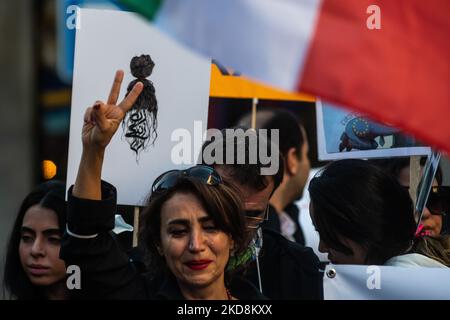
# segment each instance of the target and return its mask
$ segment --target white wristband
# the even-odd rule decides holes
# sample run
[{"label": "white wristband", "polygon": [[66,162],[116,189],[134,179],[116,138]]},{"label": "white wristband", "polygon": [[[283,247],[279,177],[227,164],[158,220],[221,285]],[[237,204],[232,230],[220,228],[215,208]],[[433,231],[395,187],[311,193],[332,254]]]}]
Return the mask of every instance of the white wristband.
[{"label": "white wristband", "polygon": [[93,235],[79,235],[74,233],[69,230],[68,225],[66,225],[66,231],[70,236],[75,237],[81,239],[90,239],[94,238],[98,236],[98,233]]}]

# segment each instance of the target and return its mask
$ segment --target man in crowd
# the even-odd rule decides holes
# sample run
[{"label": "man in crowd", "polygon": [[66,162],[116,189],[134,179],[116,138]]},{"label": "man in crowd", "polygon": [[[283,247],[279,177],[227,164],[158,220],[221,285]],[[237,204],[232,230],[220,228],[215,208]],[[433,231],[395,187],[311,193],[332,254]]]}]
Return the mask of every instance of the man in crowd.
[{"label": "man in crowd", "polygon": [[[279,130],[279,149],[284,161],[284,168],[283,179],[280,185],[275,191],[270,200],[269,215],[268,221],[264,224],[263,228],[277,231],[290,240],[305,245],[305,239],[299,221],[299,210],[295,202],[302,197],[304,188],[310,171],[310,162],[308,156],[309,147],[305,130],[294,115],[290,112],[282,110],[270,109],[265,109],[257,113],[256,118],[256,129]],[[243,117],[239,124],[245,126],[250,126],[251,120],[251,114]]]},{"label": "man in crowd", "polygon": [[[203,151],[215,144],[216,148],[222,148],[224,156],[231,153],[234,161],[217,161],[213,163],[203,162],[214,167],[226,182],[236,187],[242,195],[247,218],[247,224],[250,240],[249,252],[242,257],[235,257],[235,268],[249,263],[248,267],[241,270],[241,274],[262,290],[263,294],[271,299],[322,299],[322,276],[319,270],[319,261],[312,249],[288,240],[278,232],[271,229],[262,230],[261,225],[267,215],[270,199],[282,183],[284,172],[284,163],[282,155],[278,151],[277,144],[266,138],[259,131],[247,130],[245,139],[241,139],[227,135],[223,129],[221,138],[205,142]],[[260,174],[274,163],[279,163],[276,172],[268,175]],[[265,148],[276,152],[270,155],[270,163],[263,159],[261,150]],[[245,163],[239,163],[236,150],[245,150]],[[256,149],[251,147],[251,143],[256,143],[258,152],[251,154]],[[251,162],[252,156],[257,157],[255,163]]]}]

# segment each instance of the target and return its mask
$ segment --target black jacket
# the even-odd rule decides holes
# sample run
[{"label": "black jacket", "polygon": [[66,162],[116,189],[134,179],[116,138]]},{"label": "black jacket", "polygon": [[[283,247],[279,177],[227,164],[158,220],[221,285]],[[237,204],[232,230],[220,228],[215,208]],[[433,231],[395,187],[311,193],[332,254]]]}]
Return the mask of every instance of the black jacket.
[{"label": "black jacket", "polygon": [[[288,240],[280,234],[269,229],[263,230],[263,245],[260,254],[259,261],[263,294],[270,299],[284,300],[295,299],[305,299],[312,300],[323,299],[323,273],[319,271],[320,267],[318,258],[314,253],[312,249]],[[241,273],[244,277],[252,282],[255,286],[259,288],[259,284],[256,262],[254,261]]]},{"label": "black jacket", "polygon": [[[102,182],[102,200],[98,201],[75,198],[72,194],[72,187],[69,191],[68,198],[68,207],[67,228],[61,244],[60,257],[65,261],[66,266],[75,265],[80,266],[81,276],[81,290],[73,290],[74,299],[184,299],[173,276],[170,272],[163,272],[158,276],[154,276],[154,273],[140,273],[125,251],[120,246],[111,230],[114,228],[114,215],[116,211],[116,189],[106,182]],[[232,295],[241,300],[265,299],[251,283],[245,280],[236,279],[229,288]],[[80,238],[69,235],[74,234],[78,236],[97,236],[88,238]]]},{"label": "black jacket", "polygon": [[[302,245],[305,245],[305,238],[302,230],[299,223],[299,216],[300,212],[298,208],[295,204],[296,203],[292,203],[286,207],[285,211],[290,217],[294,221],[296,228],[296,230],[293,236],[296,242]],[[279,216],[276,210],[273,206],[269,205],[269,209],[268,220],[263,224],[263,229],[270,229],[275,231],[281,234],[281,226]]]}]

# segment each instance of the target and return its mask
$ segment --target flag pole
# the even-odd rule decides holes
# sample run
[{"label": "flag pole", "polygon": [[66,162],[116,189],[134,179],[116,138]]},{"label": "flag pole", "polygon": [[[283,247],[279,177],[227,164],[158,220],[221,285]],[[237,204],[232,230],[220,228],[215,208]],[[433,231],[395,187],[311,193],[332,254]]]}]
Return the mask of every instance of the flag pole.
[{"label": "flag pole", "polygon": [[424,167],[423,172],[421,179],[420,188],[417,193],[417,200],[415,204],[415,216],[418,227],[422,218],[424,208],[426,207],[426,203],[431,190],[434,178],[438,169],[439,164],[441,157],[441,153],[437,151],[433,150],[431,154],[428,157]]},{"label": "flag pole", "polygon": [[135,205],[134,210],[133,229],[133,234],[132,247],[137,247],[138,245],[139,224],[139,207]]},{"label": "flag pole", "polygon": [[413,206],[415,207],[417,200],[417,190],[421,176],[420,173],[420,156],[411,156],[410,158],[409,173],[409,193],[411,198],[413,202]]}]

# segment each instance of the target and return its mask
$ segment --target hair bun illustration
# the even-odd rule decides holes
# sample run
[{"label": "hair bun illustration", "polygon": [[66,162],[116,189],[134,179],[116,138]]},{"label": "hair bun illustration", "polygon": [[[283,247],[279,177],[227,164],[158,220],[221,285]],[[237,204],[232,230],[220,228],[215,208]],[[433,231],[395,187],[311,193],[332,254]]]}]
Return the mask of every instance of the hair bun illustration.
[{"label": "hair bun illustration", "polygon": [[128,111],[122,124],[125,137],[131,148],[136,154],[136,160],[138,160],[140,152],[148,147],[149,144],[153,145],[157,137],[157,113],[158,109],[154,86],[152,82],[146,78],[152,74],[155,64],[149,55],[144,55],[132,57],[130,64],[131,73],[136,79],[130,82],[127,88],[127,96],[137,82],[143,82],[144,88],[132,108]]},{"label": "hair bun illustration", "polygon": [[138,57],[133,57],[130,64],[131,72],[133,76],[139,79],[144,79],[150,76],[151,75],[155,64],[154,63],[150,56],[151,55],[142,55]]}]

